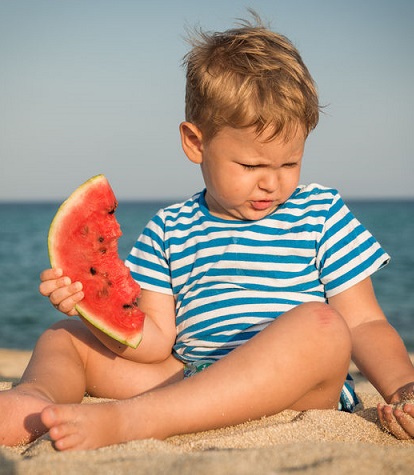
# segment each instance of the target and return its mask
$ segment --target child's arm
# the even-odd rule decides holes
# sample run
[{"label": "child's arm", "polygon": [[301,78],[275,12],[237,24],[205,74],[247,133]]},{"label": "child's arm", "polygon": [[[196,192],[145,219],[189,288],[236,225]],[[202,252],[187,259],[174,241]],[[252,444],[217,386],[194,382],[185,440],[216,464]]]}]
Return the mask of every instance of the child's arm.
[{"label": "child's arm", "polygon": [[414,369],[404,345],[400,337],[393,327],[389,324],[376,299],[370,278],[368,278],[349,289],[329,299],[329,303],[341,314],[346,321],[350,329],[353,345],[353,352],[352,357],[355,363],[362,372],[377,389],[387,402],[391,401],[393,394],[404,385],[414,381]]},{"label": "child's arm", "polygon": [[[175,318],[175,303],[172,296],[154,292],[142,290],[139,307],[146,315],[144,323],[143,338],[137,349],[130,348],[111,338],[82,318],[90,330],[102,343],[115,353],[127,359],[145,363],[153,363],[162,361],[170,356],[176,335]],[[71,283],[68,277],[62,276],[62,272],[58,269],[47,269],[40,274],[41,282],[39,290],[42,295],[47,296],[53,305],[59,310],[69,316],[79,315],[73,307],[82,300],[83,294],[80,283]]]},{"label": "child's arm", "polygon": [[[414,368],[402,340],[394,328],[389,324],[376,299],[371,280],[368,278],[349,289],[329,299],[329,303],[343,316],[349,326],[353,345],[352,358],[361,371],[376,388],[388,403],[394,403],[413,397],[414,381]],[[410,421],[409,434],[414,438],[414,421]]]}]

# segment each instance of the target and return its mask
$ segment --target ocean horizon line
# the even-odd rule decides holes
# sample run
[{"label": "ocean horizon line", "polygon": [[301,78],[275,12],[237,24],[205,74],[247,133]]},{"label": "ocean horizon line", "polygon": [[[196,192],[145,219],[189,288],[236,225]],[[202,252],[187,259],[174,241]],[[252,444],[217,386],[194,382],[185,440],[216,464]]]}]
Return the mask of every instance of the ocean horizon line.
[{"label": "ocean horizon line", "polygon": [[[0,199],[0,206],[5,205],[53,205],[63,203],[68,197],[68,196],[60,198],[26,198]],[[374,202],[379,203],[384,202],[388,203],[393,202],[414,202],[414,196],[390,196],[386,197],[368,196],[351,196],[341,195],[345,202]],[[119,203],[175,203],[183,201],[189,198],[189,196],[185,197],[161,198],[148,198],[140,197],[134,198],[130,197],[122,198],[117,198]]]}]

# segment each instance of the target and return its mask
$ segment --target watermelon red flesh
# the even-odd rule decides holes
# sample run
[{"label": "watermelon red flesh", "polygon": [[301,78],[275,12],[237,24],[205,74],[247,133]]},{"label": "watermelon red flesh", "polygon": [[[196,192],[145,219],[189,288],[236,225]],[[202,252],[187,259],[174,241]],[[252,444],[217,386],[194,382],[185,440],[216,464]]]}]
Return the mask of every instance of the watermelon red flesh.
[{"label": "watermelon red flesh", "polygon": [[71,196],[61,205],[51,224],[48,237],[49,255],[52,267],[63,269],[63,273],[71,278],[72,282],[79,281],[83,284],[84,299],[75,307],[81,316],[108,335],[126,345],[136,348],[141,341],[143,324],[145,317],[136,304],[140,294],[140,287],[133,279],[128,269],[118,255],[118,239],[122,235],[120,227],[115,217],[117,202],[114,194],[105,176],[99,175],[90,179],[73,192]]}]

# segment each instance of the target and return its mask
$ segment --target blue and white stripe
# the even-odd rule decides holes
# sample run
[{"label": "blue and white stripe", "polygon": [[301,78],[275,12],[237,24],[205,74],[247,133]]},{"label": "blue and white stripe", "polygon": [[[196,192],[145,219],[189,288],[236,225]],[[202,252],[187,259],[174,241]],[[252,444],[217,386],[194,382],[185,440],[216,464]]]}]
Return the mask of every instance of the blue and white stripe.
[{"label": "blue and white stripe", "polygon": [[348,288],[367,277],[388,262],[389,258],[369,232],[356,220],[335,190],[313,184],[298,187],[289,200],[270,215],[258,221],[236,221],[220,219],[209,213],[202,193],[195,195],[187,201],[161,210],[149,223],[132,250],[127,260],[133,276],[143,288],[173,295],[176,301],[177,340],[174,349],[175,355],[185,362],[201,359],[218,359],[257,333],[281,314],[302,303],[312,301],[324,302],[330,297]]}]

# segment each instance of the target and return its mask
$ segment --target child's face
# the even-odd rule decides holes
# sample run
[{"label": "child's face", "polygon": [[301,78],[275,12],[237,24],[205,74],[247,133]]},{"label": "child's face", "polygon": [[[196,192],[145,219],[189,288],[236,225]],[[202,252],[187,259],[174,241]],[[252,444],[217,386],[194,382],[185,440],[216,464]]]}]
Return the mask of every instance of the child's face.
[{"label": "child's face", "polygon": [[236,129],[228,127],[220,131],[215,137],[205,144],[201,141],[201,167],[206,187],[206,199],[210,212],[214,215],[225,219],[248,220],[258,220],[268,215],[289,198],[299,184],[302,158],[305,142],[305,137],[301,128],[286,142],[281,138],[277,138],[269,142],[265,142],[263,137],[258,137],[254,129]]}]

